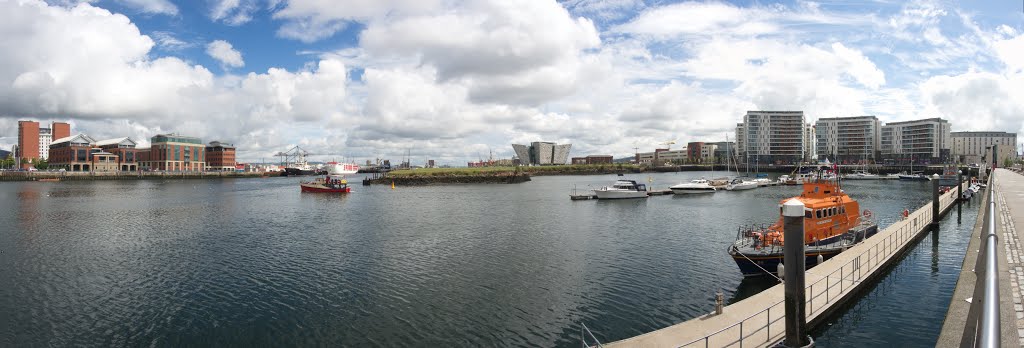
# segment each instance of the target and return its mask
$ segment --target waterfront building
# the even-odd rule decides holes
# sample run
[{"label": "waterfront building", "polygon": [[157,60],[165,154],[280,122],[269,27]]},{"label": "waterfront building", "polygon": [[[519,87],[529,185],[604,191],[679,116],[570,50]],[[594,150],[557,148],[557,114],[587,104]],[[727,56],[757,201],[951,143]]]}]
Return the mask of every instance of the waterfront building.
[{"label": "waterfront building", "polygon": [[566,164],[569,159],[569,153],[571,149],[571,144],[558,144],[551,142],[532,142],[530,146],[517,144],[512,145],[515,153],[523,164],[532,165],[559,165]]},{"label": "waterfront building", "polygon": [[15,156],[18,159],[25,159],[27,163],[18,162],[22,169],[26,169],[33,166],[35,161],[39,159],[39,123],[32,121],[18,121],[18,138]]},{"label": "waterfront building", "polygon": [[70,124],[62,122],[52,122],[49,128],[42,128],[39,122],[33,121],[18,121],[18,140],[17,145],[18,151],[14,156],[20,159],[25,158],[29,162],[22,166],[26,168],[33,166],[39,160],[48,160],[49,156],[49,147],[54,139],[58,139],[65,138],[70,136]]},{"label": "waterfront building", "polygon": [[803,141],[803,145],[804,161],[812,161],[818,157],[817,153],[814,140],[816,136],[816,130],[813,124],[807,123],[804,128]]},{"label": "waterfront building", "polygon": [[690,163],[699,163],[701,159],[701,149],[705,143],[701,142],[689,142],[686,147],[687,153],[687,161]]},{"label": "waterfront building", "polygon": [[91,172],[114,172],[119,171],[119,165],[118,156],[109,152],[104,151],[99,148],[92,148],[90,152]]},{"label": "waterfront building", "polygon": [[174,134],[161,134],[151,137],[151,148],[141,151],[140,157],[144,158],[140,163],[141,168],[150,170],[169,171],[204,171],[206,167],[205,156],[205,146],[199,138]]},{"label": "waterfront building", "polygon": [[741,158],[745,158],[745,147],[746,131],[744,123],[738,123],[736,127],[735,142],[735,153],[731,155],[738,159]]},{"label": "waterfront building", "polygon": [[139,162],[138,155],[139,149],[136,149],[137,143],[127,137],[116,138],[97,141],[95,146],[106,152],[115,156],[117,171],[135,171],[139,170]]},{"label": "waterfront building", "polygon": [[870,163],[876,159],[880,143],[880,123],[877,117],[869,115],[867,116],[841,117],[822,118],[818,119],[815,125],[815,147],[818,161],[828,159],[834,162],[843,164]]},{"label": "waterfront building", "polygon": [[779,164],[793,164],[800,163],[808,153],[805,147],[805,138],[808,134],[802,111],[748,111],[744,118],[744,122],[737,126],[737,145],[743,146],[739,150],[743,159],[746,163]]},{"label": "waterfront building", "polygon": [[658,165],[675,164],[681,164],[686,162],[688,158],[688,150],[684,148],[684,149],[675,150],[665,149],[657,149],[653,152],[639,153],[637,155],[637,163]]},{"label": "waterfront building", "polygon": [[715,153],[717,150],[717,145],[710,143],[704,143],[701,147],[699,156],[698,161],[700,163],[715,163]]},{"label": "waterfront building", "polygon": [[92,171],[94,167],[92,152],[94,147],[95,140],[84,134],[77,134],[77,135],[61,138],[53,141],[48,150],[49,164],[49,168],[54,169],[62,169],[75,172],[84,171]]},{"label": "waterfront building", "polygon": [[737,154],[737,150],[738,146],[736,142],[716,142],[712,143],[706,143],[714,146],[713,155],[713,163],[725,163],[731,159],[735,161]]},{"label": "waterfront building", "polygon": [[950,148],[952,144],[949,121],[939,118],[926,119],[888,123],[882,126],[880,132],[880,158],[887,164],[917,164],[946,163],[950,158]]},{"label": "waterfront building", "polygon": [[231,144],[224,143],[217,141],[212,141],[205,148],[206,169],[212,171],[235,171],[236,155],[236,148]]},{"label": "waterfront building", "polygon": [[609,155],[589,155],[585,157],[572,157],[572,164],[586,165],[599,164],[613,164],[613,156]]},{"label": "waterfront building", "polygon": [[961,132],[951,132],[952,146],[951,150],[954,162],[967,164],[982,163],[982,156],[988,159],[987,154],[991,153],[991,150],[986,150],[989,146],[997,145],[998,157],[997,165],[1001,166],[1006,159],[1012,159],[1016,158],[1016,146],[1017,142],[1016,133],[1001,132],[993,131],[965,131]]}]

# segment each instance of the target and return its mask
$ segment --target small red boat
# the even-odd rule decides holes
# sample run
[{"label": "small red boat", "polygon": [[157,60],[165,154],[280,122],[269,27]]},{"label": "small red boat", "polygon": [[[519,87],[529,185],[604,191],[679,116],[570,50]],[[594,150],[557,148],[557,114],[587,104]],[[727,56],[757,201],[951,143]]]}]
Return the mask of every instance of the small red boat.
[{"label": "small red boat", "polygon": [[344,178],[339,176],[331,176],[329,175],[324,177],[318,177],[312,181],[300,183],[301,192],[336,193],[350,193],[351,189]]}]

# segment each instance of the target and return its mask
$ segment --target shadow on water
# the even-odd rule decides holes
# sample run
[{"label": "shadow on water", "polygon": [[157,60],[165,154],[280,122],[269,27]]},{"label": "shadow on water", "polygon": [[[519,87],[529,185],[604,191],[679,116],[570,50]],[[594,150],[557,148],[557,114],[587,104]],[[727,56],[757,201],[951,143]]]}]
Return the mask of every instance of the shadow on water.
[{"label": "shadow on water", "polygon": [[733,295],[728,302],[729,305],[743,300],[757,294],[780,283],[777,279],[770,277],[747,277],[742,279],[737,286]]}]

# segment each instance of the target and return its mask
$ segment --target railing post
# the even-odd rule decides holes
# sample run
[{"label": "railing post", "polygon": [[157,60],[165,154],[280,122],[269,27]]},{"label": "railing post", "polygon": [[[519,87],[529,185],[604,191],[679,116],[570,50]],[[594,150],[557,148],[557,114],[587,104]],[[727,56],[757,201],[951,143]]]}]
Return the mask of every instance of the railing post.
[{"label": "railing post", "polygon": [[790,242],[784,244],[784,262],[787,266],[785,270],[785,293],[786,333],[783,345],[789,347],[798,347],[813,346],[813,340],[807,335],[806,324],[805,261],[804,242],[804,213],[805,205],[796,198],[788,200],[783,206],[784,224],[784,239]]}]

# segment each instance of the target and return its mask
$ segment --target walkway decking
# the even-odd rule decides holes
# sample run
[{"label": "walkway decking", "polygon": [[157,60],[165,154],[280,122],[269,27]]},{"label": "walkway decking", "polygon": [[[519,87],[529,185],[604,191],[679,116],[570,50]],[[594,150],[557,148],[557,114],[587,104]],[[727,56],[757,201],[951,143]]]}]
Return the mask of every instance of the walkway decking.
[{"label": "walkway decking", "polygon": [[[811,328],[837,308],[869,280],[880,275],[878,271],[902,254],[912,242],[925,234],[932,219],[931,202],[911,213],[908,218],[889,226],[864,242],[811,269],[806,272],[807,323]],[[710,314],[646,334],[603,345],[609,347],[761,347],[780,341],[784,335],[784,293],[783,284],[779,284],[756,295],[725,307],[722,315]],[[956,200],[956,189],[940,197],[940,212],[946,211]]]}]

